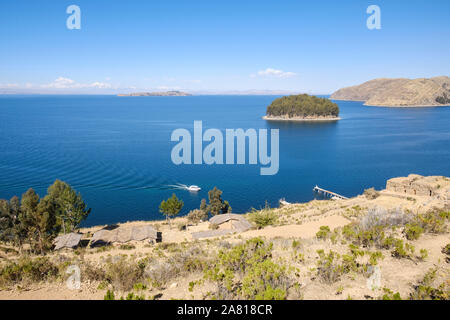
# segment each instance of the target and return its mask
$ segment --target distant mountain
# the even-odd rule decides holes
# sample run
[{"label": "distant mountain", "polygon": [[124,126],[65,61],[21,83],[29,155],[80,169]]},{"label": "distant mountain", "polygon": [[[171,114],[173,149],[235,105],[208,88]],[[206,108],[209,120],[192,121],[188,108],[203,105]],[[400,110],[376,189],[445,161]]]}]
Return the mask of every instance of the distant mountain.
[{"label": "distant mountain", "polygon": [[450,105],[450,77],[444,76],[431,78],[407,79],[403,78],[393,79],[375,79],[356,86],[343,88],[333,93],[330,98],[336,100],[343,100],[364,101],[367,106],[390,106],[394,107],[411,106],[439,106]]},{"label": "distant mountain", "polygon": [[144,92],[125,94],[118,94],[118,96],[191,96],[191,94],[179,91],[169,91],[165,92]]}]

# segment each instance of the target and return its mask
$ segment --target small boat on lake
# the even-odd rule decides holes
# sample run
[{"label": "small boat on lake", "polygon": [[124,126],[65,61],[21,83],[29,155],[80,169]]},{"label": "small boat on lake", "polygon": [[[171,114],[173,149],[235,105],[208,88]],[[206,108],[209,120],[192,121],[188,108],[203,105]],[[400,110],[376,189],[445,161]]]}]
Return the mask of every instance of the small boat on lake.
[{"label": "small boat on lake", "polygon": [[202,189],[198,186],[196,185],[192,185],[186,188],[188,189],[188,190],[193,192],[197,192],[201,190]]}]

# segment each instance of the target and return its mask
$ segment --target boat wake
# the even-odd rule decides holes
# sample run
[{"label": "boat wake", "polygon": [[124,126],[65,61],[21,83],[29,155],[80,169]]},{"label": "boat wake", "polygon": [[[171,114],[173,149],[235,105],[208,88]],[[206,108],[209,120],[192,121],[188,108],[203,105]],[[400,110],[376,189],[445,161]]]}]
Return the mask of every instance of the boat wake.
[{"label": "boat wake", "polygon": [[201,188],[195,185],[186,186],[188,185],[178,183],[178,184],[173,185],[169,185],[169,187],[176,189],[185,190],[187,190],[191,192],[196,192],[201,190]]}]

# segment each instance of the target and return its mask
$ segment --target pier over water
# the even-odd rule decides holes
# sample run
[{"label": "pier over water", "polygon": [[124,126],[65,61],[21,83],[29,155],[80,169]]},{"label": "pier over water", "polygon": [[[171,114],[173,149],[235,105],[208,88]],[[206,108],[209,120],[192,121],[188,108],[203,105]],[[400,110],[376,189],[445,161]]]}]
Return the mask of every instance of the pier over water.
[{"label": "pier over water", "polygon": [[343,196],[331,191],[326,190],[321,188],[316,185],[313,189],[313,191],[319,193],[323,193],[324,195],[339,199],[344,200],[348,199],[347,197]]}]

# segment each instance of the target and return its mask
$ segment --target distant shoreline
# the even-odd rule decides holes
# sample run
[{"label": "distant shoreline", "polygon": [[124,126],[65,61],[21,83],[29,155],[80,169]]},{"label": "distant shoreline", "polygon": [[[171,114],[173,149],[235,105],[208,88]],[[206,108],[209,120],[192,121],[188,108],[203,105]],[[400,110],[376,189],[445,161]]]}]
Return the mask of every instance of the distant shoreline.
[{"label": "distant shoreline", "polygon": [[[427,107],[425,108],[440,107],[446,107],[450,106],[450,104],[429,105],[387,105],[369,104],[365,103],[362,105],[372,107],[377,107],[396,108],[420,108]],[[340,101],[359,102],[365,102],[365,100],[342,99],[330,98],[330,100]]]},{"label": "distant shoreline", "polygon": [[436,108],[442,107],[446,107],[450,106],[450,104],[434,105],[393,105],[385,105],[367,104],[365,103],[362,105],[372,107],[377,107],[396,108],[431,108],[438,107]]},{"label": "distant shoreline", "polygon": [[190,94],[185,92],[177,91],[169,91],[165,92],[140,92],[125,94],[117,94],[117,96],[122,97],[145,97],[164,96],[193,96]]},{"label": "distant shoreline", "polygon": [[337,121],[342,119],[339,117],[316,117],[310,118],[306,117],[290,117],[292,118],[268,116],[267,115],[262,117],[262,119],[269,121],[306,121],[304,122],[311,121]]}]

